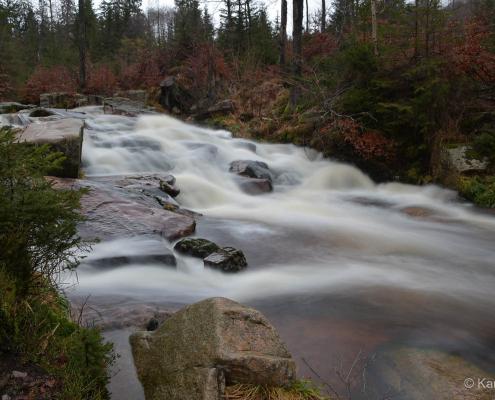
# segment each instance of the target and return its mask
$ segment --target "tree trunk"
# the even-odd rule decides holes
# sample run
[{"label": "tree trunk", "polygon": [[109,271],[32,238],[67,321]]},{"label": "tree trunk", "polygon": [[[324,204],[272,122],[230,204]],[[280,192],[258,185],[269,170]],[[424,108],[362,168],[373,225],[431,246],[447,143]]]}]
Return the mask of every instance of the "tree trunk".
[{"label": "tree trunk", "polygon": [[308,0],[306,0],[306,32],[310,33],[309,32],[309,11]]},{"label": "tree trunk", "polygon": [[372,30],[372,40],[374,52],[374,56],[378,56],[378,44],[377,29],[377,25],[376,4],[376,0],[371,0],[371,10]]},{"label": "tree trunk", "polygon": [[302,41],[303,15],[304,5],[303,0],[293,0],[293,76],[294,80],[291,91],[290,101],[292,106],[296,105],[300,96],[300,88],[299,83],[302,73]]},{"label": "tree trunk", "polygon": [[321,32],[323,33],[326,29],[326,4],[325,0],[322,0],[321,17]]},{"label": "tree trunk", "polygon": [[286,57],[287,27],[287,0],[281,0],[281,16],[280,35],[279,39],[280,51],[280,56],[279,61],[281,66],[285,66],[286,61]]},{"label": "tree trunk", "polygon": [[78,12],[79,16],[78,32],[79,38],[78,37],[79,47],[79,85],[81,90],[86,87],[86,37],[85,4],[84,5],[85,0],[78,0],[78,4],[79,8]]},{"label": "tree trunk", "polygon": [[418,11],[419,3],[418,5],[419,0],[415,0],[415,35],[414,54],[414,58],[417,58],[419,55],[418,50],[419,52],[418,46],[419,36],[418,38],[419,32],[419,9]]}]

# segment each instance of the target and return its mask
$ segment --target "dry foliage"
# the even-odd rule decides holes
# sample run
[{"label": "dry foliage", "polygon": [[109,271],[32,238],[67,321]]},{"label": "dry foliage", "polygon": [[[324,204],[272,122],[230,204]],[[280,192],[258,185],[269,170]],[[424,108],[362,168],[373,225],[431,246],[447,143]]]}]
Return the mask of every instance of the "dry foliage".
[{"label": "dry foliage", "polygon": [[327,400],[328,398],[320,395],[316,389],[310,388],[304,385],[296,385],[290,388],[270,387],[266,387],[258,385],[246,384],[237,384],[232,386],[227,386],[225,391],[224,398],[226,400]]}]

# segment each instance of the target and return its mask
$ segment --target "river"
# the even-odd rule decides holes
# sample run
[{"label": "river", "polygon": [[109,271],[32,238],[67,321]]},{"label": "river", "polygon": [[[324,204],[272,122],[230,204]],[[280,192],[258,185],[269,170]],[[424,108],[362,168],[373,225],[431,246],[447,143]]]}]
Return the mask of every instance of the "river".
[{"label": "river", "polygon": [[[154,265],[131,264],[123,267],[98,270],[82,262],[77,275],[78,284],[68,292],[72,299],[92,295],[92,307],[132,309],[138,305],[175,310],[182,305],[213,296],[224,296],[256,307],[266,315],[278,330],[297,362],[300,375],[312,378],[330,391],[335,390],[344,398],[363,399],[408,398],[438,398],[433,383],[425,383],[424,377],[438,377],[446,385],[463,391],[463,374],[493,374],[495,365],[495,218],[458,199],[455,192],[431,185],[421,187],[397,183],[376,184],[363,172],[352,166],[326,159],[315,151],[287,144],[269,144],[234,138],[229,132],[196,127],[167,116],[144,116],[136,118],[100,114],[96,108],[87,110],[83,155],[85,178],[90,181],[110,177],[145,174],[172,173],[181,192],[176,199],[181,206],[199,213],[195,235],[243,250],[249,263],[247,270],[237,274],[225,274],[204,268],[201,260],[177,255],[177,269]],[[127,339],[130,330],[123,328],[106,332],[122,356],[117,363],[110,388],[115,399],[140,400],[142,393],[132,367]],[[229,163],[235,160],[256,160],[266,162],[274,177],[274,192],[254,196],[240,190],[235,174],[229,173]],[[140,253],[158,245],[170,248],[174,245],[157,236],[145,235],[104,240],[94,246],[93,254],[114,255]],[[440,363],[441,367],[432,368],[432,362]]]}]

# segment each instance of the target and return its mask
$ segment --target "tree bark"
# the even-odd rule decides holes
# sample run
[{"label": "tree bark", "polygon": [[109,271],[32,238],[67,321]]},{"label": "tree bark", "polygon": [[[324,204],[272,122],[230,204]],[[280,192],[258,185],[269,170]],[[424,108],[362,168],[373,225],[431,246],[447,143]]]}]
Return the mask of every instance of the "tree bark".
[{"label": "tree bark", "polygon": [[85,7],[84,0],[78,0],[78,9],[79,22],[78,26],[79,44],[79,83],[80,89],[84,89],[86,86],[86,28]]},{"label": "tree bark", "polygon": [[303,17],[304,4],[302,0],[293,0],[293,75],[294,81],[291,90],[290,102],[292,106],[296,105],[300,96],[300,88],[299,83],[302,73],[302,39]]},{"label": "tree bark", "polygon": [[280,34],[279,41],[280,51],[279,62],[281,66],[285,66],[286,62],[286,57],[287,27],[287,0],[281,0],[281,15]]},{"label": "tree bark", "polygon": [[371,0],[371,10],[372,30],[372,39],[374,54],[376,56],[378,56],[378,44],[377,29],[377,25],[376,4],[376,0]]},{"label": "tree bark", "polygon": [[323,33],[326,29],[326,4],[325,0],[322,0],[321,17],[321,32]]},{"label": "tree bark", "polygon": [[308,0],[306,0],[306,32],[310,33],[309,32],[309,11]]}]

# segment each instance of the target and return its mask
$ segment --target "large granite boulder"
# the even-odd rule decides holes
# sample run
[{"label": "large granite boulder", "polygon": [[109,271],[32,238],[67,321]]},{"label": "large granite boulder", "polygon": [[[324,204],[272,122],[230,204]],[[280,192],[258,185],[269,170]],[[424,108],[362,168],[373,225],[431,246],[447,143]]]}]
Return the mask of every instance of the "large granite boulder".
[{"label": "large granite boulder", "polygon": [[48,144],[52,146],[53,150],[63,153],[67,159],[64,162],[62,170],[58,171],[54,171],[54,175],[67,178],[78,178],[81,162],[81,157],[84,121],[72,118],[47,121],[42,121],[28,125],[24,130],[17,135],[18,142],[25,142],[39,145]]},{"label": "large granite boulder", "polygon": [[134,360],[139,378],[143,385],[147,400],[223,400],[225,384],[248,383],[273,386],[287,386],[295,379],[295,363],[276,331],[266,318],[258,311],[225,298],[210,298],[182,309],[165,321],[156,331],[135,333],[130,338]]}]

